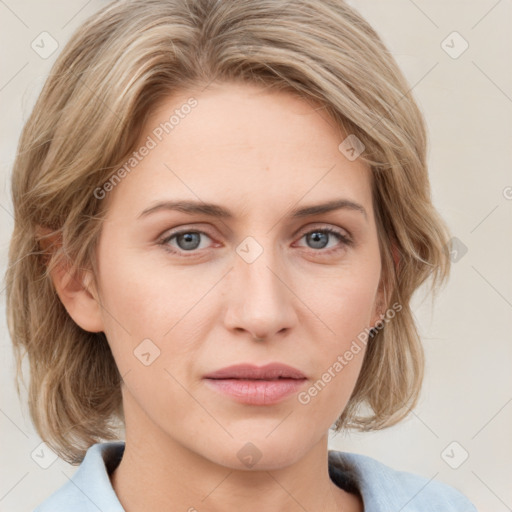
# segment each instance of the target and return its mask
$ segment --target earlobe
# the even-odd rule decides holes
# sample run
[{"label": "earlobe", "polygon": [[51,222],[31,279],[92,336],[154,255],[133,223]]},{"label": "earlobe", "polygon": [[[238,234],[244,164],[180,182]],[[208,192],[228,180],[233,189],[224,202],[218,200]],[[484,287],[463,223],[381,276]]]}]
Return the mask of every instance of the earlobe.
[{"label": "earlobe", "polygon": [[[386,313],[391,297],[382,280],[379,284],[375,308],[374,312],[375,312],[374,316],[371,321],[371,327],[374,327],[378,324],[382,322],[382,318],[386,315]],[[397,243],[393,242],[391,247],[391,251],[393,259],[394,264],[395,274],[398,274],[398,270],[400,266],[401,258]]]},{"label": "earlobe", "polygon": [[[104,330],[99,297],[95,291],[93,275],[91,271],[82,271],[78,274],[73,274],[71,262],[66,261],[65,256],[58,255],[58,260],[50,271],[50,276],[59,299],[72,319],[83,329],[90,332],[100,332]],[[38,240],[44,251],[45,260],[48,264],[52,252],[62,246],[60,238],[56,235],[48,237],[49,229],[38,229],[38,235],[44,234],[45,238]]]},{"label": "earlobe", "polygon": [[382,297],[382,295],[379,291],[379,297],[376,304],[373,317],[371,320],[370,327],[372,328],[376,328],[381,322],[384,315],[384,307]]},{"label": "earlobe", "polygon": [[375,302],[374,315],[371,320],[370,327],[374,328],[382,323],[382,319],[385,315],[386,310],[389,299],[387,292],[386,287],[382,279],[379,285]]},{"label": "earlobe", "polygon": [[63,265],[58,265],[51,273],[52,280],[54,284],[56,291],[61,301],[71,318],[83,329],[90,332],[100,332],[104,330],[99,299],[91,291],[90,284],[92,281],[92,275],[90,271],[84,272],[79,276],[73,276],[69,270]]},{"label": "earlobe", "polygon": [[401,258],[399,250],[396,244],[394,243],[393,242],[392,249],[392,253],[395,266],[395,273],[398,274],[398,271],[400,267],[400,264]]}]

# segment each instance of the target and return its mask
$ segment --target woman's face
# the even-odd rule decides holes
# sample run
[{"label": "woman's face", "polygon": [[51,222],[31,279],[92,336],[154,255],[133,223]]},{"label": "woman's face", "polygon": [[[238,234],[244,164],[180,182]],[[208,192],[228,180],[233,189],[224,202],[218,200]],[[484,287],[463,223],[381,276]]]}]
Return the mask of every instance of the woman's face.
[{"label": "woman's face", "polygon": [[[254,85],[214,84],[204,91],[168,97],[147,122],[134,159],[106,196],[108,211],[98,246],[100,309],[98,314],[124,381],[123,396],[128,434],[172,442],[216,463],[239,469],[258,459],[258,467],[270,469],[294,463],[320,441],[347,404],[359,374],[366,348],[360,336],[377,321],[381,263],[371,195],[370,170],[362,161],[337,148],[345,137],[323,111],[288,93],[266,91]],[[204,377],[231,365],[248,364],[259,367],[280,362],[302,373],[278,379],[275,373],[256,382],[255,375],[227,373],[221,380]],[[346,206],[315,213],[313,207],[342,201],[356,203],[353,207]],[[176,201],[187,205],[180,209],[171,206]]]}]

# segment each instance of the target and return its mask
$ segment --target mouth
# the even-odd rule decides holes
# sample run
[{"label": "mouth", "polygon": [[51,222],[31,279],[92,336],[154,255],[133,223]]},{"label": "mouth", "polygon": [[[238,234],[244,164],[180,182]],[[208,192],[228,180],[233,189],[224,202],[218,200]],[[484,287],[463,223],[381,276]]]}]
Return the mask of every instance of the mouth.
[{"label": "mouth", "polygon": [[299,370],[290,366],[279,363],[273,363],[260,367],[247,364],[230,366],[207,374],[203,378],[208,386],[221,394],[226,395],[238,402],[249,405],[270,405],[278,403],[299,390],[307,380],[306,376]]},{"label": "mouth", "polygon": [[234,365],[217,370],[206,375],[204,378],[213,379],[231,379],[254,380],[266,380],[293,379],[297,380],[307,378],[300,370],[288,365],[280,363],[271,363],[260,367],[250,364],[242,364]]}]

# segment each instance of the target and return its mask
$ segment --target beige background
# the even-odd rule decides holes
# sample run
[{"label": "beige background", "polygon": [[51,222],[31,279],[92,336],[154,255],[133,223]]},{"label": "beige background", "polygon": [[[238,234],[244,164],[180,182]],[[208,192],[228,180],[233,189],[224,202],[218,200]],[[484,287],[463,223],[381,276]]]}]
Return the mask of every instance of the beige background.
[{"label": "beige background", "polygon": [[[413,472],[451,484],[467,495],[481,511],[503,512],[512,510],[512,380],[511,375],[512,263],[512,75],[510,63],[512,6],[509,0],[458,1],[454,0],[351,0],[379,32],[401,66],[426,117],[430,134],[430,167],[434,201],[455,235],[467,249],[453,266],[452,278],[433,307],[421,292],[415,298],[415,312],[427,353],[427,373],[421,401],[414,413],[400,425],[383,432],[332,436],[330,448],[367,454],[395,468]],[[0,1],[1,70],[0,81],[1,124],[0,259],[2,275],[6,267],[8,242],[13,223],[8,183],[19,134],[56,56],[76,27],[104,3],[97,0]],[[0,319],[1,380],[0,425],[3,440],[0,458],[0,511],[29,511],[70,478],[76,468],[58,459],[45,470],[34,462],[30,455],[41,442],[30,422],[26,406],[20,404],[14,389],[12,352],[3,314]],[[31,42],[45,30],[59,43],[59,50],[44,60],[31,47]],[[2,312],[6,308],[2,283],[0,297]],[[451,468],[459,463],[466,453],[470,456],[456,469]],[[460,56],[466,41],[469,46]]]}]

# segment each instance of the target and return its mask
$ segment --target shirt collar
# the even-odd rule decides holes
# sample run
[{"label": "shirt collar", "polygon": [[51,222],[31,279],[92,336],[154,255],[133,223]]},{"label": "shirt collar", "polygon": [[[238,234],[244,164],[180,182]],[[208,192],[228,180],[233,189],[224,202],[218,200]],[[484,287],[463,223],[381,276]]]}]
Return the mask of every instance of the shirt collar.
[{"label": "shirt collar", "polygon": [[[454,511],[476,512],[476,508],[459,492],[445,484],[410,473],[395,470],[372,458],[358,454],[328,450],[329,476],[340,487],[349,492],[359,492],[363,500],[365,512],[375,512],[393,510],[402,510],[406,512],[434,510],[437,503],[445,512]],[[82,463],[67,483],[56,491],[33,512],[63,512],[69,510],[77,512],[124,512],[110,481],[110,475],[119,463],[124,452],[125,441],[95,443],[87,451]]]}]

